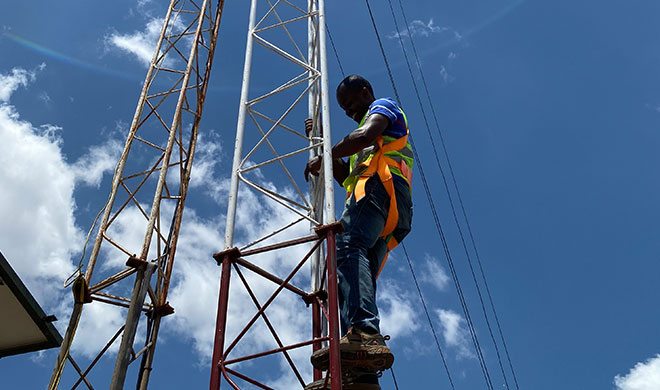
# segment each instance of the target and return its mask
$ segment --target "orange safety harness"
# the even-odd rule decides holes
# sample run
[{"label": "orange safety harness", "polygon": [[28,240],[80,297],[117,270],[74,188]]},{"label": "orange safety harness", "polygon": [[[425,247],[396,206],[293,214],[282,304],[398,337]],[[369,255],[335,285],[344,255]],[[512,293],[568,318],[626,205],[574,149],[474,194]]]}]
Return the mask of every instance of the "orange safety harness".
[{"label": "orange safety harness", "polygon": [[[407,142],[409,131],[406,123],[406,135],[400,138],[396,139],[384,144],[384,138],[380,134],[376,139],[376,144],[377,148],[366,160],[355,167],[350,166],[352,171],[361,168],[365,170],[359,174],[356,182],[345,182],[344,186],[347,190],[347,198],[354,194],[356,202],[363,198],[366,195],[365,190],[366,181],[373,175],[377,173],[390,199],[390,206],[385,225],[380,237],[386,242],[387,246],[388,252],[395,248],[399,244],[392,234],[398,223],[399,216],[391,168],[398,170],[407,181],[409,185],[412,183],[412,172],[410,168],[402,158],[399,162],[385,154],[389,152],[397,152],[402,150],[407,147]],[[387,253],[378,272],[379,275],[388,257]],[[353,158],[351,158],[351,165],[353,165]],[[365,121],[366,116],[360,125]]]}]

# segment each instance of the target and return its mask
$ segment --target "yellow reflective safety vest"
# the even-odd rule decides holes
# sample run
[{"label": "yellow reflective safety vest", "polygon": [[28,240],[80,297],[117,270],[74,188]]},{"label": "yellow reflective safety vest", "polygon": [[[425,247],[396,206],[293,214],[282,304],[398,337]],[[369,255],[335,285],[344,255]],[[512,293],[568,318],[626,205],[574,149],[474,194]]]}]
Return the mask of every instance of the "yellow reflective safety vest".
[{"label": "yellow reflective safety vest", "polygon": [[[388,251],[393,249],[399,244],[392,234],[396,227],[399,217],[392,174],[405,180],[410,190],[412,182],[412,169],[414,161],[411,144],[407,141],[409,132],[406,115],[402,111],[406,135],[396,138],[384,135],[378,135],[374,144],[351,156],[349,162],[349,174],[342,184],[347,192],[347,201],[353,193],[357,202],[365,196],[365,186],[368,179],[374,174],[378,175],[390,198],[390,206],[384,229],[380,236],[387,243]],[[363,125],[369,115],[368,111],[361,121],[359,127]],[[380,267],[379,274],[387,258],[387,254]]]}]

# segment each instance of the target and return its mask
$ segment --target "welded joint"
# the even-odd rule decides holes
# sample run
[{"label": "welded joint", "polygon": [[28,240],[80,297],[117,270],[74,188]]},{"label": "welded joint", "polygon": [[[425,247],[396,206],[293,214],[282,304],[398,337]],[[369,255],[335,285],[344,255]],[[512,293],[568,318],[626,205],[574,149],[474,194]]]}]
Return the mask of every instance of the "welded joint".
[{"label": "welded joint", "polygon": [[135,255],[129,257],[125,265],[139,270],[140,269],[146,269],[148,262],[139,258]]},{"label": "welded joint", "polygon": [[232,248],[213,254],[213,257],[216,261],[218,265],[221,265],[224,260],[225,259],[229,259],[227,260],[231,261],[235,260],[241,257],[241,252],[239,248],[235,247]]},{"label": "welded joint", "polygon": [[344,228],[340,221],[336,222],[319,226],[314,229],[319,238],[323,238],[330,232],[334,232],[335,234],[339,234],[343,233],[344,229]]},{"label": "welded joint", "polygon": [[164,305],[160,305],[155,307],[148,315],[152,318],[159,317],[164,317],[173,314],[175,311],[173,307],[168,303],[170,302],[166,302]]}]

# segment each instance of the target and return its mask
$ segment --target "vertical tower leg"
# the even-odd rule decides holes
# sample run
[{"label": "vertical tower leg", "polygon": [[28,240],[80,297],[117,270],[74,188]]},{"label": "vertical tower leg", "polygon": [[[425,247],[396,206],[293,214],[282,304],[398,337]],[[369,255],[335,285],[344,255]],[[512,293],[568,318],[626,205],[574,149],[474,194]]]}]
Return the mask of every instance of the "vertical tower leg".
[{"label": "vertical tower leg", "polygon": [[221,277],[216,325],[211,371],[210,390],[220,390],[221,374],[219,364],[224,354],[224,342],[226,334],[227,313],[231,270],[231,266],[233,259],[229,252],[223,257],[222,266]]},{"label": "vertical tower leg", "polygon": [[[312,325],[313,337],[315,340],[319,339],[322,335],[322,326],[321,309],[319,301],[315,300],[312,304]],[[318,380],[322,378],[322,371],[314,368],[313,373],[313,379],[314,381]],[[321,349],[322,345],[320,341],[316,341],[313,345],[313,350],[314,352]]]},{"label": "vertical tower leg", "polygon": [[327,234],[327,245],[328,293],[329,328],[328,332],[330,337],[329,344],[330,359],[329,374],[332,379],[331,386],[331,390],[342,390],[342,379],[339,343],[339,321],[338,298],[337,266],[336,247],[336,235],[335,231],[331,230]]},{"label": "vertical tower leg", "polygon": [[130,306],[128,311],[126,324],[122,338],[111,383],[110,389],[115,390],[123,390],[127,369],[130,362],[130,354],[133,344],[142,308],[144,303],[151,277],[156,267],[154,263],[141,262],[138,269]]}]

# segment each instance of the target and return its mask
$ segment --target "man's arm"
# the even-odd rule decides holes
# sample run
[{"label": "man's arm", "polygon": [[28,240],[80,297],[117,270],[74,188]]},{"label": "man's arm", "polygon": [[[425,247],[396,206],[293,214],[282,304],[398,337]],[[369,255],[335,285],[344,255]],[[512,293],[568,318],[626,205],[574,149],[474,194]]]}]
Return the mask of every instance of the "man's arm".
[{"label": "man's arm", "polygon": [[382,134],[389,125],[389,119],[384,115],[378,113],[374,113],[367,118],[364,124],[350,133],[335,145],[332,149],[333,158],[342,158],[350,156],[373,144],[378,136]]},{"label": "man's arm", "polygon": [[[337,173],[335,173],[335,179],[341,183],[348,175],[348,166],[346,162],[341,159],[352,155],[373,144],[378,136],[382,134],[389,125],[389,119],[384,115],[376,113],[369,116],[366,120],[364,124],[350,133],[340,141],[332,148],[333,164],[333,170],[341,168],[341,182],[339,179]],[[305,169],[305,177],[308,181],[308,173],[317,176],[322,164],[322,155],[320,155],[309,161]],[[341,160],[343,167],[338,166],[337,160]]]},{"label": "man's arm", "polygon": [[348,176],[349,174],[349,166],[348,162],[343,159],[339,158],[333,158],[333,175],[336,181],[341,185]]}]

